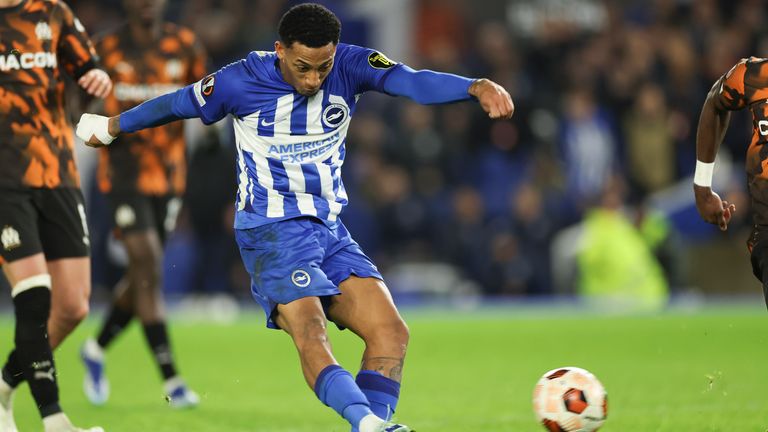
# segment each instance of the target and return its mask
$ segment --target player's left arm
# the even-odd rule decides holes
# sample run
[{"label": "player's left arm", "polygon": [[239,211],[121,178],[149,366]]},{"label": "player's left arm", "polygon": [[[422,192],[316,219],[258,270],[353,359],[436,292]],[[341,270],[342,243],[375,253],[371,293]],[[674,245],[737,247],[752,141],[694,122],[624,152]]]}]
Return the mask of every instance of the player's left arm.
[{"label": "player's left arm", "polygon": [[356,84],[356,93],[372,90],[396,96],[404,96],[422,104],[439,104],[463,101],[475,98],[491,118],[510,118],[514,111],[514,105],[509,94],[503,87],[488,79],[472,79],[453,74],[426,70],[415,70],[404,64],[390,60],[380,52],[367,48],[351,45],[345,45],[340,63]]},{"label": "player's left arm", "polygon": [[97,67],[98,57],[94,47],[83,26],[64,2],[58,2],[56,11],[61,21],[61,32],[57,49],[59,60],[66,72],[76,80],[79,86],[85,90],[89,95],[101,98],[105,97],[111,92],[112,83],[107,73]]},{"label": "player's left arm", "polygon": [[389,94],[407,97],[419,103],[426,104],[435,104],[455,102],[476,98],[485,112],[493,119],[506,118],[511,118],[514,112],[514,105],[510,95],[503,87],[488,79],[471,79],[456,75],[428,70],[415,70],[405,65],[399,65],[384,78],[384,90]]},{"label": "player's left arm", "polygon": [[729,126],[731,111],[741,109],[746,106],[745,91],[746,59],[735,66],[715,83],[710,90],[701,111],[697,130],[696,141],[697,162],[693,185],[697,209],[702,219],[709,223],[718,225],[721,230],[725,231],[732,215],[736,210],[735,205],[722,200],[718,194],[712,190],[712,180],[716,155],[722,141]]}]

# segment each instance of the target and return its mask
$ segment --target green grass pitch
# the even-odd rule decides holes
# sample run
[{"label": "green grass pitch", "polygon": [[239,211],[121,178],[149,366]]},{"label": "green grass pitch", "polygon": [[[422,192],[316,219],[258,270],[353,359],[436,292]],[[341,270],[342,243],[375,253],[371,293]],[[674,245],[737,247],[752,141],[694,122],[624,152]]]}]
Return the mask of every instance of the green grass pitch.
[{"label": "green grass pitch", "polygon": [[[760,305],[722,308],[644,316],[617,316],[540,308],[501,308],[481,312],[405,311],[411,330],[411,345],[406,364],[403,391],[397,417],[420,432],[497,431],[542,431],[531,411],[532,386],[546,370],[571,365],[586,368],[598,376],[609,392],[609,417],[601,432],[699,431],[765,431],[768,427],[768,404],[765,391],[768,381],[768,315]],[[262,316],[250,313],[232,324],[214,324],[179,319],[172,323],[172,337],[182,373],[203,399],[198,409],[176,412],[165,405],[158,374],[136,324],[108,352],[108,372],[112,385],[112,398],[105,407],[91,407],[80,392],[83,371],[77,359],[77,347],[94,328],[95,321],[86,322],[56,354],[64,408],[79,425],[102,425],[108,432],[133,431],[258,431],[281,432],[349,431],[340,417],[319,403],[303,381],[292,344],[284,333],[264,329]],[[361,345],[351,333],[330,332],[338,360],[354,373],[358,365]],[[42,428],[25,385],[15,398],[17,424],[22,432],[38,431]],[[0,349],[6,352],[12,339],[12,321],[0,320]]]}]

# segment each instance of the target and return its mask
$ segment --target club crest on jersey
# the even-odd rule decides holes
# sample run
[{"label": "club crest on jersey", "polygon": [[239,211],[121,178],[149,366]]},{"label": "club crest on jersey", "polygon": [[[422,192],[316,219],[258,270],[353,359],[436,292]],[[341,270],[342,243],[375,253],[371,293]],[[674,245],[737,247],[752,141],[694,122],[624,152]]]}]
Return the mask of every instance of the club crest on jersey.
[{"label": "club crest on jersey", "polygon": [[47,40],[52,40],[52,32],[51,28],[47,22],[39,21],[35,27],[35,33],[38,39],[42,41]]},{"label": "club crest on jersey", "polygon": [[324,110],[322,116],[322,121],[325,126],[331,128],[336,128],[340,125],[345,121],[349,114],[348,109],[345,105],[341,104],[334,103],[327,106]]},{"label": "club crest on jersey", "polygon": [[301,288],[307,287],[311,283],[311,278],[307,272],[303,270],[299,269],[294,271],[291,275],[291,279],[294,284],[295,285]]},{"label": "club crest on jersey", "polygon": [[10,251],[20,246],[21,246],[21,242],[19,232],[10,225],[6,225],[3,229],[0,235],[0,239],[2,243],[3,247],[6,251]]},{"label": "club crest on jersey", "polygon": [[201,86],[201,92],[203,96],[208,97],[213,93],[214,89],[215,78],[212,74],[203,80]]},{"label": "club crest on jersey", "polygon": [[381,53],[374,51],[368,57],[368,62],[371,67],[378,69],[388,69],[394,66],[396,63],[389,59]]}]

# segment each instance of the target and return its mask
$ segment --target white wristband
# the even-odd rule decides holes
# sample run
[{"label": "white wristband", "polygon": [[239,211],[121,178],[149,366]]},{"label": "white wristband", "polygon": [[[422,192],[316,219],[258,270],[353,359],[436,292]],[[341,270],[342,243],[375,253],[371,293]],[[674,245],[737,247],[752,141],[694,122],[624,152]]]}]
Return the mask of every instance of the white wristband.
[{"label": "white wristband", "polygon": [[109,119],[108,117],[86,113],[82,115],[76,129],[76,135],[84,141],[88,142],[93,135],[103,144],[107,145],[111,143],[115,138],[108,133],[108,125]]},{"label": "white wristband", "polygon": [[712,187],[712,181],[715,162],[707,163],[697,160],[694,178],[694,184],[703,187]]}]

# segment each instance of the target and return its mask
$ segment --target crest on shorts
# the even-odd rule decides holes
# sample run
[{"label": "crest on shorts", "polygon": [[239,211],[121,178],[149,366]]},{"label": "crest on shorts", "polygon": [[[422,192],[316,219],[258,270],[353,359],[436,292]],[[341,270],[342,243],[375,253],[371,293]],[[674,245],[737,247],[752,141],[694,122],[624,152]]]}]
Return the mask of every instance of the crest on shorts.
[{"label": "crest on shorts", "polygon": [[135,212],[131,206],[126,204],[121,204],[117,209],[115,213],[115,221],[118,227],[125,228],[134,225],[136,221],[136,216]]},{"label": "crest on shorts", "polygon": [[294,284],[295,285],[301,288],[307,287],[311,283],[311,278],[307,272],[303,270],[299,269],[294,271],[291,275],[291,279]]},{"label": "crest on shorts", "polygon": [[381,53],[374,51],[368,57],[368,62],[371,67],[378,69],[388,69],[394,66],[396,63],[389,59]]},{"label": "crest on shorts", "polygon": [[0,235],[0,240],[2,243],[3,247],[6,251],[10,251],[20,246],[21,246],[21,242],[19,232],[10,225],[6,225],[3,229]]}]

